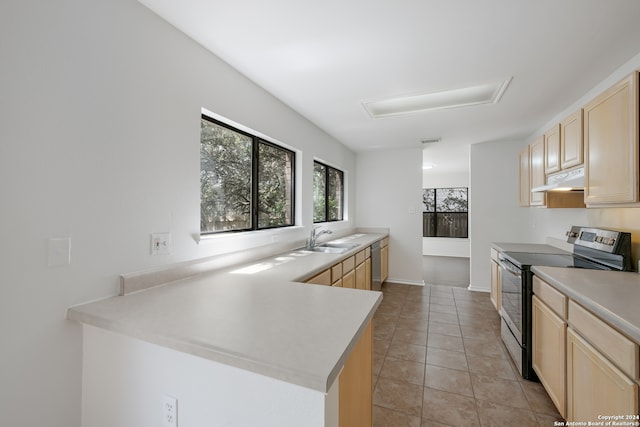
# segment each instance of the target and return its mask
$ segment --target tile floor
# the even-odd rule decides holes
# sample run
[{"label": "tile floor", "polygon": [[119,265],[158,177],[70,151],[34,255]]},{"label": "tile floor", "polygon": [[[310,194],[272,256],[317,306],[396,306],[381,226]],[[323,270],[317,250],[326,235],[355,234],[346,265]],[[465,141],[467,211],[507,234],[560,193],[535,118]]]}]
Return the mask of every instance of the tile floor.
[{"label": "tile floor", "polygon": [[383,284],[384,299],[374,317],[374,426],[386,427],[477,426],[551,426],[561,418],[541,385],[524,380],[518,375],[499,336],[499,318],[486,293],[469,291],[465,288],[428,285],[424,287],[393,284]]}]

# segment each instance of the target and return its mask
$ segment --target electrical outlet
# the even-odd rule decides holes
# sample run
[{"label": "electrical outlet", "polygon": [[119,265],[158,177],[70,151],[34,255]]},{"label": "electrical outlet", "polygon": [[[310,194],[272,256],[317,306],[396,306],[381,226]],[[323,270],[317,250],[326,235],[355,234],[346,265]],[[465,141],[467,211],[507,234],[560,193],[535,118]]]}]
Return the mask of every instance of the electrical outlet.
[{"label": "electrical outlet", "polygon": [[177,398],[171,396],[165,395],[163,401],[163,425],[166,427],[178,427],[178,413]]},{"label": "electrical outlet", "polygon": [[151,233],[151,255],[167,255],[171,253],[171,234],[167,232],[165,233]]}]

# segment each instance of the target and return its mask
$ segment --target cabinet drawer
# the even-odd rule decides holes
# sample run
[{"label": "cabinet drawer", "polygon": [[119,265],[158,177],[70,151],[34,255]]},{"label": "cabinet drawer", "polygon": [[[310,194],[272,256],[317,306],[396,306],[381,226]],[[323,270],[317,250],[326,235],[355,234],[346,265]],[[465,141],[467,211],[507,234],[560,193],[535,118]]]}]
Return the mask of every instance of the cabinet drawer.
[{"label": "cabinet drawer", "polygon": [[639,354],[637,345],[572,300],[569,300],[569,322],[577,332],[607,357],[620,369],[633,379],[638,380],[639,370]]},{"label": "cabinet drawer", "polygon": [[335,282],[343,277],[343,268],[342,263],[339,263],[331,267],[331,273],[332,281]]},{"label": "cabinet drawer", "polygon": [[356,266],[361,264],[365,259],[365,251],[363,250],[355,254],[355,264]]},{"label": "cabinet drawer", "polygon": [[345,274],[354,269],[355,265],[355,258],[356,257],[352,256],[343,261],[342,264],[343,274]]},{"label": "cabinet drawer", "polygon": [[383,238],[381,243],[381,247],[384,247],[388,245],[389,239],[390,238],[387,237]]},{"label": "cabinet drawer", "polygon": [[567,319],[567,297],[545,282],[534,275],[533,278],[533,288],[534,294],[559,316],[563,319]]},{"label": "cabinet drawer", "polygon": [[331,269],[327,269],[315,276],[308,280],[307,279],[307,283],[309,283],[321,285],[330,285],[332,284],[331,275]]},{"label": "cabinet drawer", "polygon": [[369,258],[371,255],[371,251],[370,247],[367,247],[365,250],[365,258]]}]

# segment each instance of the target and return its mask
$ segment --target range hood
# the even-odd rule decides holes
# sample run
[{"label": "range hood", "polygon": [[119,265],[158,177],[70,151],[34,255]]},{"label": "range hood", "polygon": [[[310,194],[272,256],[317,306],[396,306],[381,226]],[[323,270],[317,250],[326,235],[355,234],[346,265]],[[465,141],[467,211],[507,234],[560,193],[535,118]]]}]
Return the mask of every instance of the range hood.
[{"label": "range hood", "polygon": [[531,189],[531,192],[560,191],[580,191],[584,190],[585,180],[584,178],[585,174],[584,166],[578,168],[566,171],[559,172],[548,176],[547,179],[547,184],[542,186],[536,187]]}]

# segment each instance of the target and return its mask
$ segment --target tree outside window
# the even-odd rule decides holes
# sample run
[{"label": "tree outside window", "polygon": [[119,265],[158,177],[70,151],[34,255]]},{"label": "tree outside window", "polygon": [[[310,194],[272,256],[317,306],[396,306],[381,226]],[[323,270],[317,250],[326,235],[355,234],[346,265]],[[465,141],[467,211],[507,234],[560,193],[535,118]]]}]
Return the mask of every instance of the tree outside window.
[{"label": "tree outside window", "polygon": [[423,190],[423,237],[443,237],[468,238],[468,188],[432,188]]},{"label": "tree outside window", "polygon": [[333,221],[340,221],[344,219],[343,209],[344,201],[344,172],[317,161],[314,161],[314,176],[313,185],[314,189],[313,198],[313,223]]},{"label": "tree outside window", "polygon": [[203,115],[201,119],[201,233],[205,234],[229,231],[240,231],[289,226],[294,224],[294,173],[295,153],[218,121]]}]

